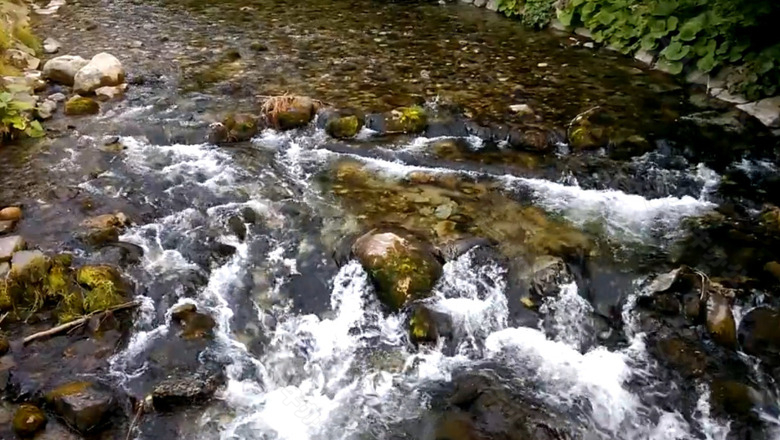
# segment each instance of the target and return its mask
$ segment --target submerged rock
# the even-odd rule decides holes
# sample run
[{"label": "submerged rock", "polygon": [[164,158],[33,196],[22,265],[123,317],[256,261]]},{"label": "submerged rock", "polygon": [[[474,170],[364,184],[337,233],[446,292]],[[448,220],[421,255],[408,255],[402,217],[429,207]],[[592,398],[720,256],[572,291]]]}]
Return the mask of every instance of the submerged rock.
[{"label": "submerged rock", "polygon": [[699,377],[704,374],[708,366],[708,362],[706,353],[691,342],[679,337],[673,336],[659,340],[653,347],[656,355],[662,362],[677,370],[685,377]]},{"label": "submerged rock", "polygon": [[63,55],[52,59],[46,62],[43,68],[43,76],[47,79],[62,84],[70,86],[74,85],[74,79],[78,71],[88,64],[88,61],[79,56]]},{"label": "submerged rock", "polygon": [[380,114],[368,115],[366,119],[366,127],[382,135],[387,134],[416,134],[424,132],[428,125],[428,116],[426,111],[422,107],[416,106],[405,107],[394,110],[388,113]]},{"label": "submerged rock", "polygon": [[123,96],[127,89],[127,84],[121,84],[117,86],[106,86],[95,89],[95,94],[98,99],[102,101],[107,101],[115,99]]},{"label": "submerged rock", "polygon": [[439,332],[432,311],[423,304],[414,308],[409,323],[409,337],[411,342],[416,346],[422,344],[435,344],[439,337]]},{"label": "submerged rock", "polygon": [[711,385],[710,404],[713,411],[720,415],[726,415],[740,417],[751,416],[754,408],[763,401],[761,394],[756,390],[748,385],[736,381],[726,380],[714,380]]},{"label": "submerged rock", "polygon": [[75,74],[73,81],[74,91],[80,94],[86,94],[93,93],[97,88],[108,86],[117,86],[123,83],[125,75],[124,69],[120,61],[112,55],[104,52],[96,55]]},{"label": "submerged rock", "polygon": [[437,260],[429,247],[407,232],[400,230],[373,230],[356,240],[351,250],[369,274],[376,287],[380,300],[393,311],[398,310],[411,300],[423,298],[429,296],[436,282],[442,273],[441,263]]},{"label": "submerged rock", "polygon": [[17,410],[13,418],[13,429],[16,434],[23,438],[33,437],[38,432],[44,428],[47,422],[47,418],[42,410],[36,406],[31,404],[22,404]]},{"label": "submerged rock", "polygon": [[91,115],[98,114],[100,111],[100,105],[95,101],[93,99],[76,95],[66,101],[64,109],[65,114],[70,116]]},{"label": "submerged rock", "polygon": [[560,257],[546,256],[542,256],[535,259],[531,268],[531,292],[542,297],[547,296],[554,296],[558,294],[562,285],[573,281],[573,276],[567,264]]},{"label": "submerged rock", "polygon": [[85,434],[93,432],[106,422],[108,417],[116,406],[116,400],[111,392],[96,384],[89,382],[73,382],[58,387],[45,395],[46,402],[67,424],[81,433]]},{"label": "submerged rock", "polygon": [[741,319],[739,327],[738,336],[739,342],[743,351],[748,354],[758,357],[771,365],[780,365],[780,313],[776,310],[766,307],[759,307],[751,310]]},{"label": "submerged rock", "polygon": [[35,109],[36,117],[42,120],[50,119],[53,115],[57,108],[57,104],[55,101],[47,99],[40,103]]},{"label": "submerged rock", "polygon": [[314,117],[318,106],[316,102],[310,98],[302,96],[289,95],[269,97],[263,105],[262,110],[263,114],[271,127],[281,130],[288,130],[302,127],[308,125]]}]

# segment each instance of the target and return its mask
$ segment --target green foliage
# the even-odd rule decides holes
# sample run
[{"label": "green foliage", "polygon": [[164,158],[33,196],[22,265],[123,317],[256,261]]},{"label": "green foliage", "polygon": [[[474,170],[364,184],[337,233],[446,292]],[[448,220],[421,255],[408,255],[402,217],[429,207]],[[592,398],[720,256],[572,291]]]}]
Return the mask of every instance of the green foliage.
[{"label": "green foliage", "polygon": [[31,120],[30,116],[30,112],[34,107],[30,102],[20,99],[14,94],[10,92],[5,91],[0,93],[0,139],[5,138],[14,138],[22,134],[32,137],[39,137],[43,135],[43,129],[38,121]]},{"label": "green foliage", "polygon": [[499,0],[498,5],[498,10],[506,15],[510,17],[517,16],[521,16],[524,25],[538,29],[546,27],[554,16],[554,9],[555,0]]},{"label": "green foliage", "polygon": [[42,53],[43,49],[42,43],[40,41],[31,31],[28,25],[16,25],[13,30],[13,36],[21,43],[33,50],[38,54]]},{"label": "green foliage", "polygon": [[731,80],[731,87],[753,99],[777,92],[780,75],[780,33],[773,28],[780,14],[780,5],[772,0],[572,0],[563,10],[558,11],[558,18],[566,26],[583,26],[589,29],[596,41],[609,45],[626,54],[641,50],[658,52],[658,66],[675,75],[693,67],[705,72],[714,72],[725,66],[741,66]]}]

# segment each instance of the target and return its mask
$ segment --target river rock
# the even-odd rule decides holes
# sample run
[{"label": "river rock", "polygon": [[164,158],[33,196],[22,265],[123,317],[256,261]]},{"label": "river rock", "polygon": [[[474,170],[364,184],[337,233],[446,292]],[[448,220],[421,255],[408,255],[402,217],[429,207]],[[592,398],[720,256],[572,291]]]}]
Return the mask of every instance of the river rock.
[{"label": "river rock", "polygon": [[575,150],[581,150],[594,149],[607,146],[610,140],[611,130],[610,123],[607,119],[606,113],[597,106],[578,115],[570,122],[567,134],[569,145]]},{"label": "river rock", "polygon": [[45,120],[50,119],[53,115],[57,108],[57,104],[54,100],[47,99],[42,102],[37,106],[35,111],[38,119]]},{"label": "river rock", "polygon": [[22,216],[22,212],[20,208],[16,207],[7,207],[0,210],[0,221],[19,221]]},{"label": "river rock", "polygon": [[5,58],[9,64],[21,70],[34,70],[38,68],[41,60],[26,52],[15,49],[7,49],[5,52]]},{"label": "river rock", "polygon": [[95,94],[98,99],[102,101],[107,101],[123,96],[127,89],[127,84],[121,84],[117,86],[106,86],[95,89]]},{"label": "river rock", "polygon": [[702,349],[693,343],[677,336],[670,336],[657,341],[653,346],[653,350],[655,354],[662,362],[678,371],[685,377],[689,378],[702,376],[707,371],[708,365],[707,355]]},{"label": "river rock", "polygon": [[65,94],[61,93],[57,92],[59,93],[54,93],[48,96],[48,99],[57,103],[65,101],[67,98]]},{"label": "river rock", "polygon": [[432,311],[427,307],[423,305],[415,307],[410,318],[409,325],[409,337],[411,342],[416,346],[422,344],[435,344],[439,337],[438,329]]},{"label": "river rock", "polygon": [[16,252],[24,249],[26,245],[25,240],[20,236],[16,235],[12,236],[0,237],[0,263],[5,262],[11,261],[12,255]]},{"label": "river rock", "polygon": [[259,125],[258,118],[254,115],[242,113],[232,114],[225,117],[222,122],[214,123],[209,126],[208,139],[209,143],[220,144],[234,142],[242,142],[251,140],[259,131]]},{"label": "river rock", "polygon": [[542,297],[549,296],[554,296],[558,294],[562,285],[573,281],[573,276],[570,271],[568,266],[560,257],[546,256],[540,256],[534,260],[531,269],[531,292]]},{"label": "river rock", "polygon": [[13,231],[16,224],[16,221],[4,220],[0,220],[0,236],[9,233]]},{"label": "river rock", "polygon": [[347,139],[352,138],[357,135],[364,123],[363,118],[359,115],[350,111],[331,110],[322,111],[318,116],[318,125],[325,130],[328,135],[338,139]]},{"label": "river rock", "polygon": [[737,108],[755,117],[765,125],[771,128],[776,128],[780,127],[780,96],[776,96],[754,102],[738,105]]},{"label": "river rock", "polygon": [[738,333],[738,337],[742,350],[746,353],[758,357],[772,365],[776,365],[780,364],[780,313],[776,310],[766,307],[759,307],[751,310],[741,319]]},{"label": "river rock", "polygon": [[270,126],[280,130],[286,130],[293,129],[305,126],[314,118],[318,105],[310,98],[302,96],[290,95],[270,97],[263,105],[262,110],[264,116]]},{"label": "river rock", "polygon": [[725,293],[725,289],[714,283],[708,291],[708,298],[706,306],[706,326],[710,335],[715,342],[725,347],[729,348],[736,349],[737,345],[737,336],[736,325],[731,306],[731,302]]},{"label": "river rock", "polygon": [[121,228],[130,225],[130,222],[127,216],[121,212],[110,214],[104,214],[88,218],[81,222],[81,226],[92,229],[102,229],[112,227],[117,227]]},{"label": "river rock", "polygon": [[22,404],[17,410],[13,419],[13,430],[18,436],[24,438],[33,437],[36,433],[44,428],[47,422],[47,418],[42,410],[36,406],[31,404]]},{"label": "river rock", "polygon": [[216,326],[216,321],[210,316],[204,313],[198,312],[197,307],[193,304],[185,304],[174,309],[171,316],[173,321],[182,328],[179,336],[185,339],[196,339],[209,338],[213,337],[213,330]]},{"label": "river rock", "polygon": [[102,246],[117,242],[122,229],[130,224],[129,220],[122,212],[112,214],[106,214],[100,215],[86,219],[81,224],[81,230],[77,231],[76,236],[83,242],[92,246]]},{"label": "river rock", "polygon": [[93,432],[106,422],[108,417],[116,406],[116,401],[111,392],[92,382],[73,382],[58,387],[46,394],[45,399],[47,403],[67,424],[81,433],[85,434]]},{"label": "river rock", "polygon": [[187,406],[204,403],[209,400],[225,381],[224,373],[220,370],[216,371],[203,368],[193,374],[181,371],[172,371],[168,377],[155,385],[151,394],[154,409],[162,411],[169,411],[181,406]]},{"label": "river rock", "polygon": [[50,261],[41,251],[35,250],[23,250],[14,253],[11,260],[11,270],[8,276],[18,283],[31,282],[36,282],[43,279],[48,272],[50,265]]},{"label": "river rock", "polygon": [[64,110],[65,114],[70,116],[91,115],[98,114],[100,111],[100,105],[95,101],[93,99],[77,95],[70,98],[65,104]]},{"label": "river rock", "polygon": [[75,74],[73,85],[75,93],[86,94],[94,92],[97,88],[108,86],[118,86],[123,83],[125,75],[124,69],[121,63],[117,58],[110,54],[104,52],[96,55]]},{"label": "river rock", "polygon": [[47,37],[43,43],[43,47],[44,53],[49,54],[54,54],[58,52],[61,47],[61,43],[57,40],[51,37]]},{"label": "river rock", "polygon": [[44,78],[62,84],[70,86],[74,85],[74,79],[78,71],[88,64],[88,61],[78,56],[66,55],[51,59],[44,64],[43,71]]},{"label": "river rock", "polygon": [[415,134],[424,132],[428,125],[428,116],[426,111],[422,107],[416,106],[406,107],[396,109],[389,113],[369,115],[366,118],[366,127],[382,135],[387,134]]},{"label": "river rock", "polygon": [[419,299],[429,296],[436,282],[442,273],[441,263],[437,260],[429,247],[406,231],[398,230],[378,230],[374,229],[355,241],[352,251],[368,273],[376,286],[378,295],[381,301],[392,310],[398,310],[410,300]]}]

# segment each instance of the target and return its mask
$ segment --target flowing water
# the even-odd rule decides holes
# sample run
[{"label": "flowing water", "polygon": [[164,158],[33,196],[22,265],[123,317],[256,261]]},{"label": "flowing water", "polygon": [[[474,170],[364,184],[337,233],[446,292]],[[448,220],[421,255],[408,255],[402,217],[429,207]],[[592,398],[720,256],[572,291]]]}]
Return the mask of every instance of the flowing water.
[{"label": "flowing water", "polygon": [[[468,132],[379,139],[365,129],[355,141],[335,142],[315,126],[283,133],[266,129],[251,141],[223,148],[203,142],[206,125],[223,112],[256,108],[257,96],[289,92],[309,95],[340,106],[382,111],[399,105],[422,104],[432,111],[456,111],[480,123],[524,124],[527,129],[562,127],[576,114],[597,104],[612,109],[628,125],[661,138],[690,107],[687,92],[658,73],[646,72],[612,52],[583,50],[565,36],[529,32],[491,12],[456,4],[357,0],[204,2],[124,1],[68,3],[57,16],[44,18],[39,29],[64,41],[64,52],[85,55],[103,50],[118,54],[131,74],[131,86],[126,100],[104,106],[101,117],[59,118],[50,124],[51,140],[36,146],[10,147],[2,152],[2,198],[25,203],[27,219],[19,231],[42,249],[73,249],[84,262],[98,257],[71,239],[71,231],[86,215],[122,210],[137,223],[119,238],[144,249],[140,263],[124,268],[137,283],[142,304],[130,337],[103,376],[132,396],[142,398],[173,366],[217,364],[226,369],[226,385],[210,404],[176,414],[148,416],[134,434],[136,439],[303,439],[479,438],[439,434],[435,427],[443,411],[441,400],[463,374],[489,373],[524,402],[541,402],[581,439],[713,439],[771,438],[779,420],[767,409],[763,424],[746,434],[711,412],[706,379],[684,379],[648,351],[648,337],[632,309],[652,274],[664,271],[686,238],[686,221],[712,213],[725,200],[719,184],[729,169],[659,140],[652,151],[619,160],[604,154],[574,155],[562,144],[554,154],[538,155],[492,145]],[[447,262],[429,307],[449,320],[452,334],[435,346],[414,347],[407,339],[407,312],[388,313],[375,298],[369,278],[357,261],[337,261],[338,249],[368,226],[383,223],[400,224],[438,241],[464,230],[496,240],[496,249],[477,247]],[[531,311],[520,303],[518,273],[539,255],[566,246],[595,249],[584,273],[562,282]],[[217,319],[217,335],[195,359],[188,359],[171,326],[171,308],[191,302]],[[508,110],[515,103],[528,103],[536,112],[530,121]],[[120,152],[104,148],[104,136],[119,136]],[[731,165],[763,173],[751,157]],[[96,30],[75,32],[91,21],[100,24]],[[761,390],[776,402],[773,383]],[[757,370],[753,380],[766,380]]]}]

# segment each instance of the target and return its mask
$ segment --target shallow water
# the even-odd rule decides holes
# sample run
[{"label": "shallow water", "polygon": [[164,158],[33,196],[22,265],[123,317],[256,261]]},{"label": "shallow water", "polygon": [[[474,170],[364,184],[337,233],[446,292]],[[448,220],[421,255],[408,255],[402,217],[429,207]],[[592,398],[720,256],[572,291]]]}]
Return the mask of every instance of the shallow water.
[{"label": "shallow water", "polygon": [[[174,415],[149,415],[135,434],[136,439],[292,439],[437,438],[424,421],[437,416],[436,389],[447,389],[462,372],[498,372],[508,389],[530,402],[543,402],[583,439],[727,439],[747,438],[710,413],[707,381],[688,383],[650,353],[632,306],[649,276],[666,268],[686,235],[685,221],[712,213],[723,201],[720,172],[660,143],[655,150],[620,161],[601,154],[572,154],[565,148],[543,156],[494,147],[470,136],[376,138],[368,132],[350,143],[334,142],[314,126],[285,133],[266,130],[249,142],[222,148],[202,142],[206,125],[225,111],[256,109],[258,96],[288,92],[306,94],[341,107],[380,110],[411,104],[453,110],[484,124],[507,124],[529,130],[562,129],[577,114],[599,104],[620,116],[620,122],[654,139],[674,132],[675,117],[690,110],[685,90],[657,72],[646,72],[613,52],[582,49],[566,36],[527,31],[496,14],[456,3],[341,1],[144,2],[74,3],[38,23],[42,33],[62,40],[64,53],[89,54],[104,50],[117,54],[130,72],[132,85],[125,101],[104,105],[101,117],[56,119],[50,125],[51,139],[41,144],[13,146],[0,152],[0,201],[24,203],[26,218],[19,231],[42,249],[71,249],[87,262],[97,256],[72,238],[72,231],[85,216],[114,211],[125,212],[137,223],[120,238],[143,248],[143,261],[126,269],[138,284],[142,304],[130,341],[112,358],[105,377],[132,396],[140,399],[178,362],[222,365],[227,370],[227,385],[211,404]],[[333,256],[346,239],[378,223],[402,224],[438,244],[462,233],[495,239],[495,252],[474,249],[447,263],[430,305],[452,321],[452,337],[435,347],[416,348],[407,340],[406,312],[388,314],[374,297],[367,275],[354,260],[339,266]],[[586,273],[563,285],[534,312],[521,305],[516,274],[545,254],[573,250],[591,255]],[[170,308],[189,301],[216,317],[218,334],[196,360],[177,360],[178,340],[170,325]],[[119,136],[122,151],[104,151],[103,136]],[[238,238],[229,223],[235,215],[247,226],[246,239]],[[777,421],[768,413],[759,438],[771,438]],[[508,106],[529,103],[535,115],[514,116]],[[96,30],[75,32],[90,20],[99,24]],[[267,47],[260,52],[249,46],[258,40]],[[763,390],[776,397],[773,384]]]}]

